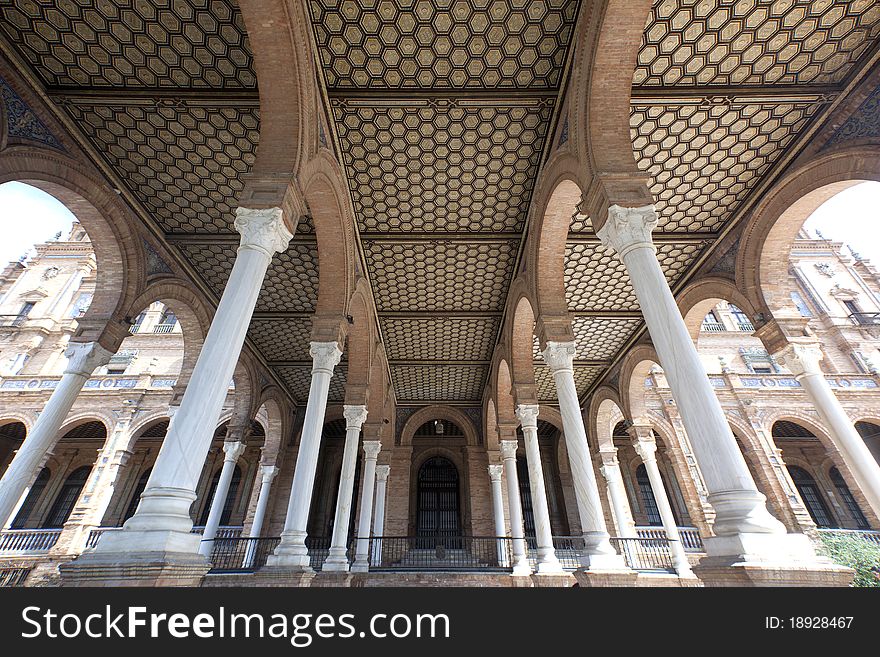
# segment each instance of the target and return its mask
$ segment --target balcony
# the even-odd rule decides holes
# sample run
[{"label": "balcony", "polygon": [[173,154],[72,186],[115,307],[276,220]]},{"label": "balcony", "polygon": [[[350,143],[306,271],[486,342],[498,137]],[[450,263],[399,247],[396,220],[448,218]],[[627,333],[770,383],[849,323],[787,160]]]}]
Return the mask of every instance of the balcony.
[{"label": "balcony", "polygon": [[27,320],[29,318],[25,315],[20,315],[0,315],[0,328],[20,328]]},{"label": "balcony", "polygon": [[871,312],[869,313],[863,312],[849,314],[849,318],[852,323],[859,326],[880,326],[880,312]]},{"label": "balcony", "polygon": [[818,528],[818,531],[822,534],[834,536],[857,536],[870,543],[880,546],[880,531],[868,530],[855,530],[836,528]]},{"label": "balcony", "polygon": [[177,323],[164,323],[155,325],[153,329],[153,333],[158,334],[167,334],[173,332],[173,331]]},{"label": "balcony", "polygon": [[726,331],[727,330],[724,324],[719,322],[714,322],[704,321],[701,325],[701,331],[717,333]]},{"label": "balcony", "polygon": [[[677,527],[684,548],[686,552],[704,552],[704,547],[698,529],[694,527]],[[665,539],[666,535],[665,531],[662,527],[656,526],[640,526],[635,528],[638,537],[648,539]]]},{"label": "balcony", "polygon": [[0,532],[0,555],[7,556],[15,556],[43,554],[49,551],[56,543],[63,529],[57,529],[11,529]]}]

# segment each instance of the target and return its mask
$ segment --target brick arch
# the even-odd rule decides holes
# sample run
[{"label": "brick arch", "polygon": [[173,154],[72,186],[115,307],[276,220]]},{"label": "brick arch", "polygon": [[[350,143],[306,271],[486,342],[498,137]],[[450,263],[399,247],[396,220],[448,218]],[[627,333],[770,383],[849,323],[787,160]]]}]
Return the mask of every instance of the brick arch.
[{"label": "brick arch", "polygon": [[90,238],[97,264],[95,293],[88,311],[78,322],[79,326],[75,339],[79,341],[97,340],[108,350],[115,351],[128,332],[124,318],[130,301],[137,293],[143,283],[145,269],[142,249],[137,237],[138,232],[128,211],[115,193],[74,161],[62,155],[31,147],[21,147],[6,149],[0,156],[0,184],[13,181],[22,182],[38,188],[53,196],[67,207],[82,224]]},{"label": "brick arch", "polygon": [[622,407],[625,417],[637,424],[650,424],[650,415],[647,409],[644,382],[653,366],[660,365],[660,361],[653,347],[649,345],[644,344],[634,347],[625,357],[621,367],[620,384]]},{"label": "brick arch", "polygon": [[496,377],[495,399],[497,406],[497,425],[515,425],[517,422],[515,414],[515,404],[513,392],[513,382],[509,366],[506,358],[503,357],[499,360]]},{"label": "brick arch", "polygon": [[311,49],[310,21],[303,3],[280,0],[263,0],[259,2],[240,2],[239,6],[247,31],[258,81],[260,104],[260,145],[252,172],[254,176],[293,175],[318,145],[318,126],[315,120],[319,107],[314,56]]},{"label": "brick arch", "polygon": [[588,415],[588,439],[594,449],[601,449],[605,447],[613,447],[613,429],[621,421],[625,419],[619,395],[616,391],[607,386],[603,386],[594,393],[591,398]]},{"label": "brick arch", "polygon": [[495,401],[492,397],[489,397],[486,402],[484,410],[484,434],[486,442],[487,451],[494,451],[500,449],[498,434],[498,419]]},{"label": "brick arch", "polygon": [[310,209],[317,239],[319,275],[318,298],[315,312],[316,316],[334,317],[344,317],[355,289],[355,279],[354,264],[357,260],[354,243],[354,217],[344,173],[339,164],[329,151],[322,149],[303,169],[301,183],[305,199]]},{"label": "brick arch", "polygon": [[125,449],[130,452],[134,450],[137,442],[142,436],[144,432],[162,421],[170,421],[167,409],[162,409],[149,414],[139,420],[130,427],[130,437]]},{"label": "brick arch", "polygon": [[531,272],[533,294],[537,304],[538,316],[568,316],[564,279],[564,272],[566,245],[571,221],[582,199],[583,186],[577,175],[578,167],[576,160],[569,153],[561,153],[552,157],[543,170],[532,200],[532,216],[529,221],[530,237],[527,247],[527,271]]},{"label": "brick arch", "polygon": [[720,277],[704,277],[689,285],[677,295],[676,301],[690,335],[694,340],[698,338],[702,321],[711,309],[721,301],[726,301],[737,306],[754,321],[757,313],[750,299],[737,288],[733,281]]},{"label": "brick arch", "polygon": [[14,409],[4,409],[0,415],[0,428],[9,424],[18,423],[24,425],[27,436],[36,422],[36,417],[31,413],[19,411]]},{"label": "brick arch", "polygon": [[511,288],[510,296],[513,300],[506,324],[507,330],[507,339],[510,349],[510,370],[515,404],[537,403],[537,396],[534,375],[534,359],[533,350],[536,318],[533,301],[524,290],[525,282],[520,277]]},{"label": "brick arch", "polygon": [[373,356],[370,363],[366,383],[368,394],[366,401],[368,412],[367,421],[371,423],[380,423],[385,424],[384,420],[388,419],[390,425],[390,419],[386,413],[387,405],[389,401],[390,383],[383,349],[381,343],[372,335],[373,345]]},{"label": "brick arch", "polygon": [[[105,440],[111,437],[116,421],[114,417],[109,412],[90,409],[73,413],[66,418],[65,422],[58,431],[56,439],[56,444],[70,431],[81,425],[91,422],[99,422],[105,427]],[[55,447],[55,444],[50,450]]]},{"label": "brick arch", "polygon": [[431,420],[440,419],[452,422],[461,429],[465,436],[467,445],[474,446],[479,444],[477,429],[473,424],[470,418],[461,411],[454,407],[443,405],[435,405],[422,408],[408,418],[401,432],[401,446],[411,446],[415,432],[424,424]]},{"label": "brick arch", "polygon": [[753,212],[742,233],[736,261],[736,284],[749,299],[753,307],[764,314],[764,319],[769,320],[775,315],[781,317],[800,317],[789,296],[788,277],[788,259],[777,256],[788,253],[792,243],[807,217],[824,202],[846,188],[863,181],[880,181],[880,146],[859,146],[838,149],[817,157],[798,167],[788,174],[764,196]]},{"label": "brick arch", "polygon": [[282,410],[285,406],[283,393],[273,386],[265,391],[261,396],[258,410],[256,415],[261,415],[265,411],[265,421],[263,425],[265,436],[262,452],[261,461],[267,465],[274,465],[279,456],[284,438],[287,432],[288,424],[286,420],[288,415]]},{"label": "brick arch", "polygon": [[147,287],[130,305],[126,316],[133,318],[154,302],[161,302],[172,311],[180,322],[184,344],[184,351],[180,369],[175,386],[175,398],[178,391],[185,390],[203,345],[205,338],[210,327],[212,314],[187,282],[177,279],[166,279]]},{"label": "brick arch", "polygon": [[[345,403],[355,405],[367,404],[371,392],[372,368],[372,353],[375,345],[374,322],[369,303],[370,298],[367,280],[361,277],[357,282],[355,291],[348,305],[350,321],[347,339],[348,368],[346,378]],[[381,389],[376,392],[381,395]],[[377,385],[381,386],[381,379]]]},{"label": "brick arch", "polygon": [[589,189],[584,189],[589,212],[596,228],[601,228],[606,218],[608,204],[615,203],[630,206],[642,206],[653,202],[648,186],[648,176],[638,168],[631,139],[629,119],[632,82],[645,27],[650,15],[652,0],[605,0],[592,9],[579,38],[573,61],[570,126],[584,170],[590,171],[593,178]]}]

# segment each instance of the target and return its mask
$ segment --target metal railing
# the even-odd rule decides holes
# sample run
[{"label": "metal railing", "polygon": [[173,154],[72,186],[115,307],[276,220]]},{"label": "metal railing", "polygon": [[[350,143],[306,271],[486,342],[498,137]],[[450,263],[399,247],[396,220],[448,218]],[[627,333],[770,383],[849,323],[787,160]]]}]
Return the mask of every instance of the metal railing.
[{"label": "metal railing", "polygon": [[740,321],[736,323],[738,331],[743,332],[753,332],[756,328],[749,322]]},{"label": "metal railing", "polygon": [[176,323],[165,323],[161,324],[158,324],[154,326],[153,332],[159,334],[165,334],[173,332]]},{"label": "metal railing", "polygon": [[[704,552],[704,546],[698,529],[694,527],[678,527],[678,529],[682,544],[686,552]],[[638,538],[666,539],[666,533],[663,527],[653,526],[640,526],[635,528]]]},{"label": "metal railing", "polygon": [[819,533],[835,536],[857,536],[868,542],[872,543],[876,545],[880,545],[880,531],[870,530],[860,530],[836,528],[818,528]]},{"label": "metal railing", "polygon": [[611,538],[612,544],[623,557],[627,566],[633,570],[644,572],[663,572],[674,573],[675,569],[670,547],[670,541],[665,538],[661,539],[655,538]]},{"label": "metal railing", "polygon": [[857,312],[849,315],[849,317],[853,324],[858,325],[876,325],[880,324],[880,312]]},{"label": "metal railing", "polygon": [[45,529],[27,530],[11,529],[0,532],[0,554],[12,554],[46,552],[54,546],[63,529],[57,529]]},{"label": "metal railing", "polygon": [[701,331],[712,332],[724,332],[727,330],[724,324],[719,322],[709,322],[703,321],[700,327]]},{"label": "metal railing", "polygon": [[414,536],[383,536],[369,538],[369,561],[371,571],[510,571],[512,562],[512,540],[508,537],[436,537]]},{"label": "metal railing", "polygon": [[20,587],[24,585],[24,582],[31,569],[27,568],[2,568],[0,571],[0,588],[7,587]]},{"label": "metal railing", "polygon": [[213,548],[211,553],[212,573],[239,573],[252,572],[264,566],[268,558],[280,542],[280,537],[268,538],[248,538],[237,537],[233,538],[218,538],[213,540]]},{"label": "metal railing", "polygon": [[[556,556],[565,571],[574,571],[581,567],[581,557],[585,548],[585,544],[583,536],[553,536],[552,539]],[[534,571],[537,567],[538,560],[537,547],[537,539],[533,536],[525,536],[526,544],[528,562]]]},{"label": "metal railing", "polygon": [[[100,527],[91,530],[87,538],[85,548],[94,548],[101,535],[109,531],[118,531],[122,527]],[[218,528],[218,530],[216,538],[236,538],[240,537],[242,530],[242,526],[223,526]],[[204,526],[196,526],[192,528],[191,533],[202,534],[204,530]]]}]

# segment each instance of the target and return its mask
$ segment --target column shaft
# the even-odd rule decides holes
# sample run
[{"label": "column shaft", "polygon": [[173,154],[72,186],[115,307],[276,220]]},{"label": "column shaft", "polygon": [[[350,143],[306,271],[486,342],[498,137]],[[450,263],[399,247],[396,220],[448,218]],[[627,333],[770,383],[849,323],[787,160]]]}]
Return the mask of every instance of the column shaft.
[{"label": "column shaft", "polygon": [[358,445],[361,427],[367,416],[366,406],[345,406],[344,412],[347,424],[342,466],[340,477],[331,543],[328,556],[323,565],[323,571],[348,571],[349,567],[347,556],[347,542],[352,501]]},{"label": "column shaft", "polygon": [[381,538],[384,534],[385,509],[386,499],[387,482],[390,471],[390,465],[377,465],[376,470],[376,495],[373,525],[373,536],[378,538],[374,538],[374,547],[370,565],[381,565],[382,553],[382,542]]},{"label": "column shaft", "polygon": [[[494,531],[496,536],[500,539],[506,535],[505,526],[503,504],[502,477],[503,465],[489,465],[488,468],[491,484],[493,508]],[[497,558],[500,565],[506,565],[507,561],[506,554],[506,540],[499,540],[497,547]]]},{"label": "column shaft", "polygon": [[513,553],[513,575],[531,575],[531,568],[528,561],[524,536],[522,510],[516,462],[517,440],[502,440],[500,444],[503,458],[504,474],[507,483],[508,501],[508,507],[510,522]]},{"label": "column shaft", "polygon": [[381,447],[381,441],[364,441],[364,455],[363,482],[360,503],[358,533],[355,558],[350,569],[354,572],[365,572],[369,570],[370,529],[372,517],[377,457]]},{"label": "column shaft", "polygon": [[324,343],[313,342],[310,350],[313,360],[312,378],[309,393],[285,524],[280,543],[267,563],[274,566],[289,566],[310,572],[309,557],[305,542],[307,525],[314,483],[329,389],[334,367],[339,363],[342,353],[336,342]]},{"label": "column shaft", "polygon": [[607,483],[607,491],[611,502],[613,513],[617,526],[618,536],[622,538],[636,538],[635,528],[630,511],[626,491],[622,479],[622,474],[616,456],[616,450],[608,454],[602,449],[603,464],[601,468],[601,472]]},{"label": "column shaft", "polygon": [[112,354],[96,342],[71,344],[66,353],[69,361],[62,377],[39,416],[33,428],[22,444],[0,481],[0,523],[6,524],[35,475],[38,467],[60,437],[59,431],[84,385],[96,367],[108,363]]},{"label": "column shaft", "polygon": [[231,481],[237,461],[246,448],[243,442],[225,442],[223,448],[225,454],[220,476],[214,494],[199,549],[199,553],[206,557],[210,558],[228,494]]},{"label": "column shaft", "polygon": [[261,535],[267,509],[272,483],[278,472],[278,468],[273,466],[261,466],[261,484],[257,503],[249,536],[253,540],[249,541],[243,565],[246,568],[250,568],[253,564],[258,552],[258,543]]}]

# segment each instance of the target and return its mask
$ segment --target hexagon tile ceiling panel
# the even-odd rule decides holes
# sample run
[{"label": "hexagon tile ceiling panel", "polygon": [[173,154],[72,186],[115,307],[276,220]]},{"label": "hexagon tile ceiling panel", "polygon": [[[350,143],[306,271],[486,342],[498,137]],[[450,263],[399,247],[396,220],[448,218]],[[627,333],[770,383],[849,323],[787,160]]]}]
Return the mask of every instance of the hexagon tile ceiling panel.
[{"label": "hexagon tile ceiling panel", "polygon": [[47,86],[89,87],[194,88],[214,89],[225,88],[252,89],[256,87],[256,77],[252,69],[252,57],[243,21],[236,0],[179,0],[158,2],[135,0],[66,0],[62,2],[48,2],[44,0],[0,0],[0,29],[18,48]]},{"label": "hexagon tile ceiling panel", "polygon": [[654,4],[645,33],[634,78],[634,85],[664,86],[805,84],[839,83],[880,34],[880,6],[873,0],[737,0],[660,0]]},{"label": "hexagon tile ceiling panel", "polygon": [[366,263],[378,309],[398,401],[479,401],[487,367],[495,342],[501,322],[495,317],[472,317],[468,313],[501,313],[513,275],[533,189],[553,120],[580,3],[575,0],[309,0],[314,31],[364,247]]}]

